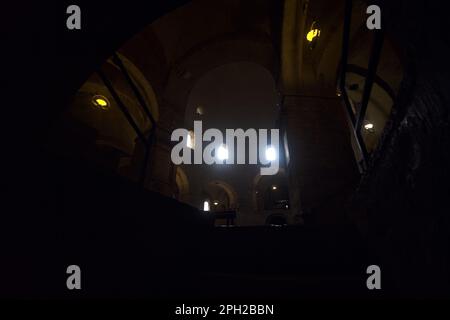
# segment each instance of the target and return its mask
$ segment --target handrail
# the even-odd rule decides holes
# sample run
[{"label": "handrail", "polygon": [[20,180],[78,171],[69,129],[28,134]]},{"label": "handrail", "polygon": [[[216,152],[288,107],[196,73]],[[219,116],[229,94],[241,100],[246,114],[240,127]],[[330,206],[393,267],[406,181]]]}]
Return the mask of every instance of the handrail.
[{"label": "handrail", "polygon": [[124,75],[133,92],[140,104],[142,108],[151,122],[153,127],[154,126],[156,125],[156,122],[141,94],[133,81],[119,56],[115,52],[113,55],[113,61],[117,64]]},{"label": "handrail", "polygon": [[[358,105],[357,115],[354,114],[348,94],[346,86],[346,75],[349,70],[354,71],[361,71],[355,69],[353,65],[348,65],[348,56],[350,37],[351,17],[353,4],[352,0],[346,0],[345,7],[345,12],[343,34],[343,38],[339,79],[338,85],[342,95],[353,133],[356,139],[357,145],[361,152],[362,156],[363,171],[367,166],[369,159],[369,155],[361,132],[374,82],[381,83],[382,87],[387,84],[376,75],[377,69],[381,55],[382,47],[383,49],[384,33],[382,30],[374,30],[374,36],[367,73],[365,77],[365,83],[361,102]],[[389,89],[388,94],[392,97],[393,91]]]},{"label": "handrail", "polygon": [[236,215],[236,210],[227,210],[223,211],[218,211],[214,212],[215,218],[216,219],[226,219],[226,224],[227,226],[234,225],[234,220],[236,219],[237,213]]},{"label": "handrail", "polygon": [[146,175],[151,146],[152,146],[157,124],[145,101],[129,74],[125,66],[122,61],[115,52],[113,55],[113,60],[118,66],[128,84],[131,88],[145,114],[151,122],[151,129],[147,137],[141,130],[133,118],[117,92],[114,88],[112,84],[102,70],[98,70],[97,73],[111,94],[128,122],[136,133],[139,139],[143,142],[144,149],[144,158],[139,179],[139,183],[143,188],[145,181]]},{"label": "handrail", "polygon": [[[376,84],[387,93],[390,98],[394,101],[396,99],[396,95],[394,90],[387,82],[377,75],[375,75],[374,82]],[[347,67],[347,73],[352,73],[358,75],[362,77],[367,77],[367,69],[353,64],[348,64]]]},{"label": "handrail", "polygon": [[362,126],[369,101],[372,89],[376,74],[376,72],[379,62],[383,45],[384,35],[382,31],[377,30],[373,32],[375,32],[373,44],[368,67],[367,76],[365,82],[363,94],[360,108],[358,114],[356,125],[356,130],[360,131]]},{"label": "handrail", "polygon": [[129,112],[127,108],[109,80],[103,72],[104,71],[98,70],[97,72],[100,77],[111,94],[122,112],[127,120],[134,130],[139,138],[143,141],[147,140],[145,136],[139,128],[138,126]]}]

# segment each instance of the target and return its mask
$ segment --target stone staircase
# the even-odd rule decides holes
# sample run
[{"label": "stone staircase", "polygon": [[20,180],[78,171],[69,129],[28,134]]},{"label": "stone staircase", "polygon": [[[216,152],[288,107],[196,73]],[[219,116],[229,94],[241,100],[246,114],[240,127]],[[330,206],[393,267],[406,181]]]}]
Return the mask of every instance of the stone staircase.
[{"label": "stone staircase", "polygon": [[[4,260],[2,291],[17,297],[105,298],[109,297],[166,298],[179,298],[261,297],[272,298],[361,296],[367,290],[365,286],[367,262],[365,244],[352,227],[347,225],[320,226],[252,227],[215,227],[212,215],[152,192],[141,189],[135,183],[76,164],[60,161],[48,164],[54,174],[45,176],[39,189],[35,190],[35,199],[48,199],[49,206],[42,208],[35,202],[23,227],[28,239],[34,239],[23,244],[23,250],[14,252]],[[67,267],[73,264],[80,266],[82,273],[82,291],[70,291],[66,289]]]}]

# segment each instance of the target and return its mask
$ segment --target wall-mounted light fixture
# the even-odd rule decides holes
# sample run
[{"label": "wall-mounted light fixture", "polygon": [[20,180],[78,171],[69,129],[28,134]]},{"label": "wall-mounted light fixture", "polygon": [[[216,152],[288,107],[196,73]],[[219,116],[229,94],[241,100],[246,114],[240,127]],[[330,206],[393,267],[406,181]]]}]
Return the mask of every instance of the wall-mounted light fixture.
[{"label": "wall-mounted light fixture", "polygon": [[91,101],[94,107],[95,107],[102,110],[108,110],[110,106],[110,104],[107,98],[101,95],[95,95],[92,99],[92,101]]},{"label": "wall-mounted light fixture", "polygon": [[197,116],[199,116],[203,115],[204,111],[203,112],[203,108],[202,106],[198,106],[196,109],[196,112],[195,112]]},{"label": "wall-mounted light fixture", "polygon": [[366,122],[364,125],[364,129],[370,132],[374,132],[374,124],[369,122]]},{"label": "wall-mounted light fixture", "polygon": [[317,43],[319,36],[320,38],[321,32],[318,22],[317,24],[317,21],[313,21],[309,30],[306,35],[306,38],[309,43],[310,50],[311,49],[313,49]]}]

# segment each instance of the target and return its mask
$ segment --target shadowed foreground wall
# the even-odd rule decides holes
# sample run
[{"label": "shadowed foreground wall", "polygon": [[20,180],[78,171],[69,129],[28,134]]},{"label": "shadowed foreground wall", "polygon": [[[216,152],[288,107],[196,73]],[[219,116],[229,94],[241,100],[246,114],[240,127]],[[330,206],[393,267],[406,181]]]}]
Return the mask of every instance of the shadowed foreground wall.
[{"label": "shadowed foreground wall", "polygon": [[[394,289],[412,295],[449,294],[450,280],[450,219],[448,202],[450,198],[448,183],[450,177],[449,166],[450,161],[449,80],[449,44],[444,30],[448,30],[448,23],[438,9],[439,1],[428,2],[422,1],[415,5],[404,1],[387,7],[383,13],[387,16],[393,15],[397,17],[396,22],[389,26],[389,30],[397,40],[405,54],[406,73],[394,112],[385,132],[382,143],[376,151],[367,175],[363,179],[354,201],[360,214],[364,212],[359,221],[367,234],[374,250],[380,256],[382,264],[390,274],[388,276],[394,279]],[[427,32],[430,22],[436,32]]]}]

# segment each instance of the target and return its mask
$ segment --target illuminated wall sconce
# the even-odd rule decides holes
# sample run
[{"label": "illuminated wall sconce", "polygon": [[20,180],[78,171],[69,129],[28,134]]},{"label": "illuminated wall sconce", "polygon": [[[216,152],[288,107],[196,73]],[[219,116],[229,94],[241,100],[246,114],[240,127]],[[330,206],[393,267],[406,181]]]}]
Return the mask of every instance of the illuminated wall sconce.
[{"label": "illuminated wall sconce", "polygon": [[374,132],[374,124],[369,122],[366,122],[364,125],[364,129],[370,132]]},{"label": "illuminated wall sconce", "polygon": [[214,204],[216,206],[219,204],[218,201],[215,201]]},{"label": "illuminated wall sconce", "polygon": [[277,190],[277,186],[275,184],[273,187],[272,185],[272,190]]},{"label": "illuminated wall sconce", "polygon": [[199,106],[197,107],[195,112],[197,116],[200,116],[204,114],[204,111],[202,106]]},{"label": "illuminated wall sconce", "polygon": [[312,49],[316,46],[318,40],[321,34],[321,31],[319,25],[316,21],[313,21],[313,22],[309,30],[306,35],[306,38],[309,43],[309,48]]},{"label": "illuminated wall sconce", "polygon": [[92,99],[92,101],[91,101],[94,107],[95,107],[102,110],[107,110],[110,108],[110,104],[107,98],[101,95],[95,95]]}]

